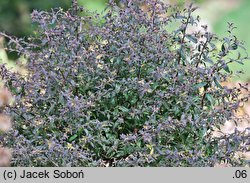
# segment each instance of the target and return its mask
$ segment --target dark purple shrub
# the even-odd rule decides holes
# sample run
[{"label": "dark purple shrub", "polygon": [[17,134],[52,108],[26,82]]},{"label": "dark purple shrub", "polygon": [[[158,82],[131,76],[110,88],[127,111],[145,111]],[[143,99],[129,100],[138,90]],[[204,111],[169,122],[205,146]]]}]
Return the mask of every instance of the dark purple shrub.
[{"label": "dark purple shrub", "polygon": [[[66,12],[60,9],[55,9],[51,12],[37,11],[32,12],[32,20],[38,27],[35,36],[24,39],[17,39],[4,34],[9,40],[9,50],[17,52],[28,60],[27,64],[28,74],[24,76],[7,70],[5,66],[1,66],[1,76],[6,85],[16,96],[15,105],[6,110],[15,118],[15,131],[9,136],[9,144],[14,150],[13,166],[175,166],[212,166],[221,161],[226,161],[235,166],[242,166],[247,163],[242,159],[235,157],[236,152],[245,152],[249,141],[249,132],[245,131],[241,132],[236,129],[233,134],[225,134],[219,137],[213,137],[213,129],[223,124],[228,120],[239,121],[234,112],[242,102],[248,99],[248,93],[242,94],[247,86],[241,85],[237,88],[224,87],[219,84],[231,77],[234,73],[229,69],[228,65],[233,62],[241,63],[248,58],[240,53],[235,57],[233,53],[237,53],[242,44],[232,33],[234,27],[230,23],[227,37],[221,39],[212,33],[208,32],[206,26],[198,27],[199,17],[193,17],[192,13],[196,8],[191,5],[183,11],[165,4],[159,1],[148,1],[142,0],[132,1],[124,0],[118,7],[112,0],[103,16],[96,14],[89,16],[89,12],[82,8],[74,1],[71,9]],[[193,31],[188,30],[192,27],[197,29]]]}]

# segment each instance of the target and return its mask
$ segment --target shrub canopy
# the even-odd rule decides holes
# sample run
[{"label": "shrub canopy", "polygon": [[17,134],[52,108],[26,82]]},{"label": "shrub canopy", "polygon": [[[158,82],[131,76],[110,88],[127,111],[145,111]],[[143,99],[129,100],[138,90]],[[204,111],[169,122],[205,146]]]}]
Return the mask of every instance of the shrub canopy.
[{"label": "shrub canopy", "polygon": [[248,99],[247,87],[242,84],[238,87],[230,88],[220,85],[235,73],[229,70],[228,64],[235,62],[241,63],[248,58],[239,54],[235,59],[232,54],[242,48],[242,44],[233,34],[234,25],[230,23],[227,37],[219,38],[207,30],[207,26],[198,27],[199,17],[192,16],[196,8],[192,5],[184,9],[172,7],[157,0],[153,1],[139,0],[135,1],[123,0],[119,7],[114,1],[110,2],[104,14],[100,15],[95,13],[90,17],[88,12],[74,1],[72,8],[65,12],[61,9],[55,9],[51,12],[41,11],[33,11],[32,20],[38,27],[35,35],[26,39],[18,39],[5,35],[10,39],[8,50],[17,52],[26,58],[28,74],[24,76],[7,70],[3,64],[0,74],[6,85],[16,97],[15,104],[6,110],[15,118],[14,134],[10,135],[7,145],[13,147],[14,153],[13,166],[212,166],[216,163],[225,160],[233,165],[241,166],[247,163],[241,159],[236,158],[236,152],[245,152],[249,134],[246,130],[241,132],[236,129],[233,134],[225,134],[219,137],[213,137],[213,130],[223,124],[228,120],[239,121],[234,112],[242,102]]}]

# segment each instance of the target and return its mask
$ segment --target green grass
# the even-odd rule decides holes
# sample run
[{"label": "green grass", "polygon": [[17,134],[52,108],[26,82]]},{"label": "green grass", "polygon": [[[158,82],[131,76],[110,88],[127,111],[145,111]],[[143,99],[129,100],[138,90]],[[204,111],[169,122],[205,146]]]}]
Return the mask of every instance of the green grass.
[{"label": "green grass", "polygon": [[90,10],[99,12],[99,13],[101,12],[105,9],[107,0],[93,0],[95,1],[91,0],[79,0],[79,3],[85,7]]},{"label": "green grass", "polygon": [[[248,53],[250,54],[250,22],[250,2],[249,0],[245,0],[237,9],[227,13],[226,15],[221,18],[215,23],[214,28],[215,32],[221,36],[225,35],[227,26],[227,22],[233,22],[237,28],[235,31],[235,33],[239,39],[244,41]],[[245,65],[233,64],[231,65],[231,69],[235,71],[236,70],[242,70],[245,72],[243,76],[240,79],[241,80],[245,81],[250,80],[250,60],[249,60],[245,62]],[[234,78],[234,80],[240,80],[238,79],[240,78]]]}]

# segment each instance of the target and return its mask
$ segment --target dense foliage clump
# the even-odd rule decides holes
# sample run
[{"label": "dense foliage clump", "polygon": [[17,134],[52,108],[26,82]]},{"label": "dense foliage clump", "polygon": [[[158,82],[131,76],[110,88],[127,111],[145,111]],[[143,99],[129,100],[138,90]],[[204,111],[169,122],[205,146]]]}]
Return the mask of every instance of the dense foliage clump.
[{"label": "dense foliage clump", "polygon": [[238,87],[228,88],[219,84],[234,75],[227,65],[233,62],[241,63],[248,58],[239,53],[237,57],[234,56],[243,45],[233,34],[233,25],[229,24],[228,37],[220,38],[208,31],[206,25],[199,27],[199,18],[192,15],[196,8],[191,5],[185,9],[180,10],[176,7],[172,7],[157,0],[153,1],[140,0],[134,1],[124,0],[118,5],[111,0],[104,15],[82,16],[90,14],[74,1],[71,9],[65,12],[61,9],[55,9],[51,12],[39,11],[32,12],[32,20],[39,27],[35,36],[24,39],[18,39],[5,35],[9,40],[9,50],[17,52],[27,59],[27,66],[28,74],[24,76],[7,70],[5,66],[1,66],[1,75],[2,79],[15,96],[15,104],[6,111],[10,113],[15,121],[13,133],[5,144],[13,148],[13,157],[12,165],[17,166],[213,166],[220,161],[226,161],[234,166],[242,166],[246,164],[244,160],[236,156],[237,152],[245,152],[249,143],[249,131],[239,131],[235,129],[235,133],[218,136],[213,136],[213,130],[231,119],[237,123],[240,119],[235,116],[235,112],[241,103],[248,99],[247,87],[242,84]]}]

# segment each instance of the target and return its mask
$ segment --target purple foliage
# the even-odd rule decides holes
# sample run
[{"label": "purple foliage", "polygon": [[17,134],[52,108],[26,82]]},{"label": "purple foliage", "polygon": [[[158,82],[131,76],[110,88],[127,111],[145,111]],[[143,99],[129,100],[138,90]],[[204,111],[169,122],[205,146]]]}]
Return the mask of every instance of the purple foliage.
[{"label": "purple foliage", "polygon": [[[28,60],[26,68],[30,71],[25,76],[8,71],[4,65],[1,66],[0,75],[8,88],[12,91],[16,98],[15,104],[6,110],[15,118],[15,136],[9,135],[8,145],[13,147],[14,153],[13,166],[103,166],[109,164],[109,166],[211,166],[225,159],[235,166],[242,166],[247,163],[235,157],[235,153],[245,151],[242,145],[249,137],[249,133],[236,131],[232,134],[214,138],[212,134],[213,129],[229,120],[238,120],[234,113],[241,102],[248,99],[249,94],[243,95],[244,86],[232,88],[222,87],[220,83],[230,78],[234,73],[229,69],[228,65],[233,62],[243,63],[248,58],[240,54],[236,57],[231,53],[237,53],[243,44],[233,35],[234,26],[230,23],[227,37],[221,38],[208,31],[206,26],[198,27],[199,17],[194,17],[193,12],[196,8],[191,5],[185,9],[179,9],[158,1],[140,0],[135,1],[123,0],[119,6],[112,1],[103,15],[91,14],[74,2],[70,10],[55,9],[50,12],[36,11],[32,12],[32,19],[37,28],[35,34],[27,38],[19,39],[5,35],[9,40],[8,50],[17,52]],[[193,31],[189,31],[190,27],[198,28]]]}]

